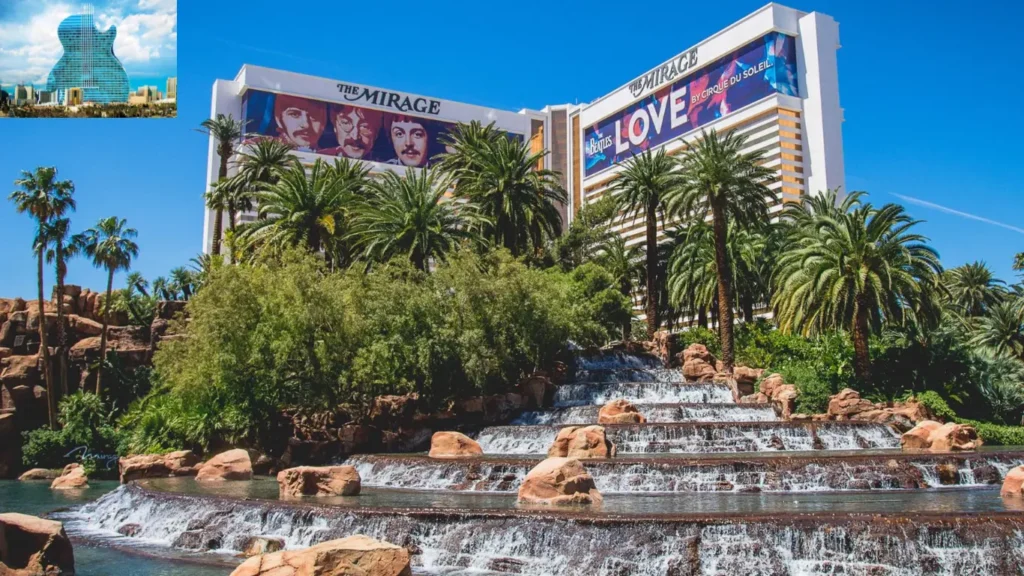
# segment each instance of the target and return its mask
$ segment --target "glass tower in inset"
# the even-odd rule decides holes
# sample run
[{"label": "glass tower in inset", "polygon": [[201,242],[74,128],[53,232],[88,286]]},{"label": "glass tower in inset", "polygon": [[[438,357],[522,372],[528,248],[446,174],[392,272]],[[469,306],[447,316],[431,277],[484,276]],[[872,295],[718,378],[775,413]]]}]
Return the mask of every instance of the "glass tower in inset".
[{"label": "glass tower in inset", "polygon": [[58,101],[63,102],[68,88],[81,88],[83,101],[100,103],[127,102],[129,94],[128,75],[112,49],[117,30],[113,25],[105,32],[100,32],[95,25],[91,8],[87,8],[84,14],[70,16],[61,22],[58,28],[58,37],[65,51],[48,76],[47,90],[56,92]]}]

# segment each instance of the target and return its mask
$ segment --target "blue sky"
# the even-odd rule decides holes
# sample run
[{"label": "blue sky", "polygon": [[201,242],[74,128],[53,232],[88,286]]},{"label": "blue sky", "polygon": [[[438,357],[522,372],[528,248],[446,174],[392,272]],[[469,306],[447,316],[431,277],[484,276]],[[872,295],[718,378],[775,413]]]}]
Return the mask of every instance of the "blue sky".
[{"label": "blue sky", "polygon": [[[53,164],[77,186],[78,211],[73,220],[76,228],[86,228],[102,216],[119,215],[139,230],[141,253],[134,267],[151,279],[185,263],[201,249],[204,177],[207,141],[193,129],[209,115],[212,81],[233,77],[244,62],[511,110],[595,99],[764,5],[760,0],[706,3],[540,2],[349,2],[179,1],[179,115],[178,119],[98,121],[0,121],[0,192],[7,196],[20,170]],[[848,188],[867,190],[874,203],[902,202],[917,219],[948,267],[983,259],[1006,280],[1016,279],[1010,267],[1013,254],[1024,249],[1024,180],[1021,176],[1024,122],[1020,109],[1022,82],[1016,57],[1023,3],[979,0],[966,7],[960,2],[799,0],[788,5],[829,14],[839,21],[843,48],[839,52],[841,103],[845,110],[844,139]],[[30,253],[31,221],[4,201],[0,205],[0,297],[35,293],[34,262]],[[81,260],[71,263],[69,281],[99,290],[106,277]]]},{"label": "blue sky", "polygon": [[[103,32],[116,25],[117,33],[114,44],[114,52],[125,67],[133,89],[149,80],[150,85],[158,78],[163,85],[167,76],[176,76],[177,50],[177,0],[90,0],[96,25]],[[64,51],[57,35],[58,24],[68,16],[82,12],[83,3],[65,0],[0,0],[0,81],[5,87],[20,82],[35,84],[37,88],[44,88],[47,76]]]}]

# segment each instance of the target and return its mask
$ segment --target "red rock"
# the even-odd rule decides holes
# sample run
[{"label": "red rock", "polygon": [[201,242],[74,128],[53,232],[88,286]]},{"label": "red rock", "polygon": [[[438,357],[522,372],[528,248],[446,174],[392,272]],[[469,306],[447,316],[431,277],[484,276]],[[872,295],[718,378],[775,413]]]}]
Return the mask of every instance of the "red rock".
[{"label": "red rock", "polygon": [[572,426],[561,429],[548,452],[548,457],[565,457],[579,459],[610,458],[614,457],[616,453],[616,447],[606,436],[604,427],[593,425],[584,427]]},{"label": "red rock", "polygon": [[783,419],[788,420],[795,411],[795,402],[799,394],[795,386],[789,384],[785,384],[775,388],[773,395],[772,400]]},{"label": "red rock", "polygon": [[690,358],[684,362],[682,369],[684,378],[691,381],[711,381],[714,377],[716,373],[715,367],[699,358]]},{"label": "red rock", "polygon": [[408,551],[401,547],[360,535],[324,542],[306,549],[281,551],[249,558],[232,572],[230,576],[412,576]]},{"label": "red rock", "polygon": [[912,429],[901,436],[901,445],[903,449],[912,450],[928,450],[931,446],[931,434],[936,430],[941,428],[942,424],[938,422],[928,420],[919,423]]},{"label": "red rock", "polygon": [[434,433],[431,438],[431,445],[429,453],[429,457],[434,458],[460,458],[481,456],[483,453],[481,446],[474,440],[458,432],[446,431]]},{"label": "red rock", "polygon": [[39,468],[33,468],[23,473],[18,479],[20,481],[47,480],[53,480],[59,477],[60,473],[54,470]]},{"label": "red rock", "polygon": [[556,457],[547,459],[541,462],[528,473],[518,492],[518,501],[525,503],[560,505],[575,504],[593,504],[602,502],[602,497],[596,488],[593,480],[578,459]]},{"label": "red rock", "polygon": [[765,378],[760,384],[759,388],[759,392],[770,398],[772,397],[776,388],[785,384],[783,377],[780,374],[774,373]]},{"label": "red rock", "polygon": [[74,574],[74,557],[72,545],[65,532],[61,523],[19,513],[2,513],[0,519],[0,574],[16,576],[27,576],[47,574]]},{"label": "red rock", "polygon": [[309,496],[346,496],[359,494],[361,487],[361,480],[359,474],[353,466],[342,465],[321,467],[305,466],[295,467],[280,471],[277,475],[277,479],[279,486],[279,493],[282,498]]},{"label": "red rock", "polygon": [[160,455],[142,455],[123,457],[119,459],[120,480],[122,484],[136,479],[194,475],[198,473],[199,458],[190,450],[183,450]]},{"label": "red rock", "polygon": [[247,451],[242,449],[233,449],[216,455],[200,466],[196,477],[196,481],[217,481],[252,480],[252,470],[250,458]]},{"label": "red rock", "polygon": [[1007,474],[1003,482],[1000,494],[1005,497],[1024,497],[1024,465],[1011,469]]},{"label": "red rock", "polygon": [[870,401],[862,399],[859,393],[849,388],[845,388],[837,394],[830,397],[827,410],[827,413],[837,419],[846,419],[865,411],[871,410],[875,407]]},{"label": "red rock", "polygon": [[528,408],[535,409],[540,409],[549,405],[555,393],[555,387],[550,378],[544,375],[534,374],[520,382],[519,387],[519,392],[523,396]]},{"label": "red rock", "polygon": [[646,419],[637,409],[633,404],[624,399],[618,399],[607,403],[599,409],[598,420],[598,424],[620,424],[645,423]]},{"label": "red rock", "polygon": [[40,363],[38,355],[31,355],[29,356],[12,356],[4,360],[5,367],[0,374],[0,383],[11,387],[21,385],[32,385],[42,380],[40,367]]},{"label": "red rock", "polygon": [[687,347],[682,353],[684,364],[691,359],[698,359],[712,366],[716,363],[716,359],[704,345],[698,343],[694,343]]},{"label": "red rock", "polygon": [[75,333],[90,336],[98,336],[102,334],[102,324],[94,320],[73,314],[67,316],[70,329]]},{"label": "red rock", "polygon": [[285,543],[282,538],[261,536],[248,537],[242,547],[242,556],[249,557],[277,552],[284,548]]},{"label": "red rock", "polygon": [[51,489],[59,490],[84,488],[88,486],[85,470],[82,466],[76,463],[66,465],[60,476],[53,480],[51,484]]},{"label": "red rock", "polygon": [[930,438],[932,452],[969,451],[976,450],[984,443],[973,426],[954,423],[947,423],[933,431]]},{"label": "red rock", "polygon": [[371,403],[368,418],[377,425],[398,425],[410,421],[417,408],[419,396],[416,392],[404,395],[386,395],[375,397]]}]

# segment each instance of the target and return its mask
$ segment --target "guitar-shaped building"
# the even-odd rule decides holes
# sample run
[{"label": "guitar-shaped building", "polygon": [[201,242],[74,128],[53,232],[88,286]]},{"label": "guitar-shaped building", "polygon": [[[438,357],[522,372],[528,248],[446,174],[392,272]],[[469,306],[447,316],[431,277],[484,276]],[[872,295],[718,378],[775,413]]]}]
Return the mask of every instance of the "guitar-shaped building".
[{"label": "guitar-shaped building", "polygon": [[112,49],[117,30],[113,25],[105,32],[100,32],[94,23],[93,14],[85,14],[68,16],[58,27],[58,37],[65,52],[48,75],[47,91],[56,91],[58,102],[64,102],[67,90],[73,88],[82,88],[82,101],[102,103],[128,102],[129,86],[127,73]]}]

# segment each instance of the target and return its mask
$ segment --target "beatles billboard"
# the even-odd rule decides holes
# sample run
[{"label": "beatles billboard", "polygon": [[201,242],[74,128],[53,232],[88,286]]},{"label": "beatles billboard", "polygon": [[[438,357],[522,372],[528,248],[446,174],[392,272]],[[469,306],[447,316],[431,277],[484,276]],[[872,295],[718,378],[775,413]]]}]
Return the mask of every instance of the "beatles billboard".
[{"label": "beatles billboard", "polygon": [[589,177],[637,154],[656,147],[772,94],[779,93],[794,96],[798,94],[796,66],[796,44],[794,38],[778,32],[772,32],[701,69],[648,95],[620,111],[586,128],[584,136],[584,158],[585,176]]},{"label": "beatles billboard", "polygon": [[[388,100],[388,93],[375,97],[391,110],[384,111],[346,103],[340,103],[250,89],[246,93],[242,104],[246,139],[260,136],[277,138],[292,145],[298,151],[397,165],[424,167],[445,150],[440,137],[455,127],[454,123],[424,117],[436,113],[439,106],[436,101]],[[349,102],[361,95],[340,89]],[[379,103],[368,97],[360,101]]]}]

